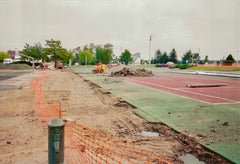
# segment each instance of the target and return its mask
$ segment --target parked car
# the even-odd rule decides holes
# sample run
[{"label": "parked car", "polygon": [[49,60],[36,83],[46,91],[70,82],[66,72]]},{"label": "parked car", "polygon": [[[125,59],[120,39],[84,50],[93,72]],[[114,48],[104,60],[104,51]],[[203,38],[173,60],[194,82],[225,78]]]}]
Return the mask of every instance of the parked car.
[{"label": "parked car", "polygon": [[10,58],[5,58],[7,59],[4,59],[3,63],[5,64],[9,64],[13,62],[14,61]]}]

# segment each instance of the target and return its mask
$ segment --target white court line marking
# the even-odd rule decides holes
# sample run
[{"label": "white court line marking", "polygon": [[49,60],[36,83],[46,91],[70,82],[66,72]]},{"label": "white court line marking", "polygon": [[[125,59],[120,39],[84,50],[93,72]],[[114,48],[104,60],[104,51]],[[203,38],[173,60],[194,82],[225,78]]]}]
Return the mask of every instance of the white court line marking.
[{"label": "white court line marking", "polygon": [[[177,81],[174,79],[169,78],[165,78],[159,77],[160,78],[153,77],[153,79],[160,80],[158,79],[163,80],[161,79],[171,81]],[[219,83],[217,82],[222,83],[218,81],[222,81],[223,83],[227,83],[227,85],[230,85],[226,82],[233,82],[231,80],[227,80],[217,79],[219,80],[215,83]],[[238,82],[236,83],[239,83],[239,85],[235,84],[234,83],[234,87],[239,88],[240,88],[240,87],[240,83]],[[185,81],[183,82],[188,82],[194,84],[196,83],[197,84],[200,82],[192,82],[191,80],[189,81]],[[207,79],[202,79],[205,80]],[[233,81],[235,82],[237,81]]]},{"label": "white court line marking", "polygon": [[157,84],[155,84],[147,82],[140,81],[134,80],[134,81],[142,83],[149,84],[155,86],[157,86],[169,89],[170,90],[174,90],[182,92],[189,93],[197,95],[206,96],[204,97],[209,97],[222,100],[228,101],[236,103],[240,103],[240,102],[229,99],[219,97],[215,96],[208,95],[199,93],[192,92],[190,91],[186,91],[174,88],[172,88],[165,86]]}]

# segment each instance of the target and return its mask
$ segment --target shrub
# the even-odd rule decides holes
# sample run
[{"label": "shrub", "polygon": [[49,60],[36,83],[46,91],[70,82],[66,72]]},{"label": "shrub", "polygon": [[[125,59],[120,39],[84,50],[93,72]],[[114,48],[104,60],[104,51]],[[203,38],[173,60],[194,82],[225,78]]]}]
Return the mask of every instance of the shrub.
[{"label": "shrub", "polygon": [[155,67],[162,67],[161,64],[156,64]]},{"label": "shrub", "polygon": [[230,60],[227,60],[223,61],[223,63],[232,63],[234,62]]},{"label": "shrub", "polygon": [[10,64],[26,64],[30,66],[32,66],[32,63],[31,62],[23,61],[16,61],[18,62],[14,62]]},{"label": "shrub", "polygon": [[188,64],[176,64],[176,68],[183,69],[187,69],[188,68]]}]

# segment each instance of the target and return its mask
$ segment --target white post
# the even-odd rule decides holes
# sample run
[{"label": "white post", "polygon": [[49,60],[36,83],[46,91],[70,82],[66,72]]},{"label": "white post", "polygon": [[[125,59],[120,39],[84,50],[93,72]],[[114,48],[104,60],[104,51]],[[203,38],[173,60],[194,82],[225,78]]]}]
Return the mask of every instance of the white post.
[{"label": "white post", "polygon": [[151,63],[150,59],[151,53],[151,43],[152,37],[151,39],[152,36],[150,34],[149,43],[149,66]]}]

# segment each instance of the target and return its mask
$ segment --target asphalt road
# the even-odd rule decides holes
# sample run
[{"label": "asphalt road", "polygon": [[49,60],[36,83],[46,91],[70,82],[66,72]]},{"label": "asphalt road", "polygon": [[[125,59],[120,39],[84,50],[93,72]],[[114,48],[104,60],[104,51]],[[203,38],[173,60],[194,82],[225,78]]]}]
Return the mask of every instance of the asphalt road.
[{"label": "asphalt road", "polygon": [[31,72],[11,72],[7,71],[9,72],[5,71],[7,72],[0,72],[0,81],[6,80],[12,78],[22,75],[30,73]]}]

